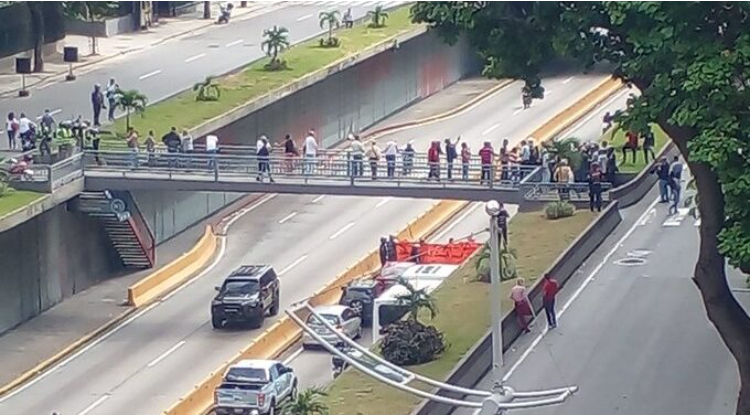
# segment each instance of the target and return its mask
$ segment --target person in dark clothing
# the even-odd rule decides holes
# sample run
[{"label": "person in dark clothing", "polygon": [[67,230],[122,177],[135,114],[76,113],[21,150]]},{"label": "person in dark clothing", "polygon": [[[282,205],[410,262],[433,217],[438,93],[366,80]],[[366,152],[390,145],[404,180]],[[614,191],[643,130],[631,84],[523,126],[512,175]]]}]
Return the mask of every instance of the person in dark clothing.
[{"label": "person in dark clothing", "polygon": [[616,173],[619,171],[613,146],[607,149],[607,158],[606,163],[607,167],[606,172],[606,181],[611,183],[615,182]]},{"label": "person in dark clothing", "polygon": [[445,139],[445,151],[447,163],[447,178],[452,181],[452,177],[454,161],[457,159],[458,155],[456,148],[457,143],[461,140],[459,136],[453,143],[449,138]]},{"label": "person in dark clothing", "polygon": [[508,220],[510,216],[508,212],[505,208],[503,203],[501,201],[499,204],[500,208],[499,212],[497,216],[497,223],[499,235],[500,240],[505,248],[507,247],[508,243]]},{"label": "person in dark clothing", "polygon": [[387,238],[383,237],[380,239],[379,254],[380,262],[382,267],[387,263],[388,259],[388,255]]},{"label": "person in dark clothing", "polygon": [[285,137],[284,142],[285,164],[285,168],[288,173],[292,173],[293,169],[293,160],[300,155],[296,147],[295,143],[290,134],[286,134]]},{"label": "person in dark clothing", "polygon": [[397,261],[397,241],[395,236],[391,235],[390,234],[389,238],[386,243],[387,251],[387,259],[390,263],[391,262]]},{"label": "person in dark clothing", "polygon": [[651,169],[651,173],[657,175],[659,183],[660,197],[659,203],[669,203],[669,182],[670,178],[669,169],[669,164],[666,158],[662,157],[656,165]]},{"label": "person in dark clothing", "polygon": [[589,199],[591,212],[597,211],[601,213],[602,205],[602,182],[604,177],[599,164],[596,162],[591,164],[591,168],[588,177]]},{"label": "person in dark clothing", "polygon": [[103,93],[99,84],[95,84],[93,92],[91,94],[91,100],[93,112],[93,122],[95,127],[100,126],[100,117],[101,111],[105,106],[105,99]]},{"label": "person in dark clothing", "polygon": [[258,167],[258,172],[257,181],[263,182],[264,174],[268,175],[270,183],[275,183],[271,173],[269,156],[271,151],[270,149],[271,145],[269,143],[267,138],[263,137],[261,140],[262,144],[260,148],[257,149]]},{"label": "person in dark clothing", "polygon": [[646,164],[649,162],[648,157],[649,153],[652,157],[653,162],[656,159],[654,150],[655,144],[655,137],[651,129],[648,129],[646,133],[643,134],[643,149],[644,159]]},{"label": "person in dark clothing", "polygon": [[177,128],[173,126],[170,131],[162,137],[162,142],[167,148],[168,153],[170,153],[169,160],[169,167],[173,167],[177,165],[177,157],[175,156],[179,151],[182,141],[180,136],[177,132]]},{"label": "person in dark clothing", "polygon": [[555,298],[559,288],[558,282],[547,273],[543,278],[543,284],[542,288],[543,294],[543,304],[546,314],[549,329],[557,328],[557,324],[555,308]]}]

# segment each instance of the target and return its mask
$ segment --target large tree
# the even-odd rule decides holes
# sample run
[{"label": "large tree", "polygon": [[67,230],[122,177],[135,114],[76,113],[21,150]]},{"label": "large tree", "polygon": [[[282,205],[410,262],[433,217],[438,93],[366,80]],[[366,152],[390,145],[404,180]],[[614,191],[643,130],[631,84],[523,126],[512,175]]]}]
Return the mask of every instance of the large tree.
[{"label": "large tree", "polygon": [[698,189],[701,243],[694,278],[703,300],[708,317],[737,361],[741,384],[736,414],[749,414],[750,347],[749,318],[734,299],[725,279],[726,261],[749,274],[749,173],[750,131],[749,47],[750,41],[749,2],[687,2],[419,2],[413,8],[414,20],[428,23],[452,43],[464,32],[485,60],[485,74],[495,77],[515,77],[533,81],[544,65],[556,56],[574,57],[586,65],[608,60],[615,66],[614,74],[640,89],[641,95],[631,101],[621,123],[631,128],[641,128],[652,122],[658,123],[669,135],[689,165]]}]

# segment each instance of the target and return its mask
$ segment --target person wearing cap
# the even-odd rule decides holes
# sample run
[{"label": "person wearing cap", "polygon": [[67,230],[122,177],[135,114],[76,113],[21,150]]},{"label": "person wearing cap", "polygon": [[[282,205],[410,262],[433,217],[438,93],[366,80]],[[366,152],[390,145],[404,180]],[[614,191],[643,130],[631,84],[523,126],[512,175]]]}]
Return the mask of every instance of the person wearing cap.
[{"label": "person wearing cap", "polygon": [[358,135],[357,135],[351,133],[347,136],[350,141],[350,156],[352,161],[351,164],[351,174],[355,177],[363,177],[363,161],[366,150]]},{"label": "person wearing cap", "polygon": [[410,140],[402,151],[403,171],[403,176],[410,176],[413,166],[415,154],[415,150],[413,146],[414,141]]},{"label": "person wearing cap", "polygon": [[392,140],[388,142],[384,152],[387,165],[387,178],[393,178],[395,174],[396,162],[396,158],[399,150],[396,142]]}]

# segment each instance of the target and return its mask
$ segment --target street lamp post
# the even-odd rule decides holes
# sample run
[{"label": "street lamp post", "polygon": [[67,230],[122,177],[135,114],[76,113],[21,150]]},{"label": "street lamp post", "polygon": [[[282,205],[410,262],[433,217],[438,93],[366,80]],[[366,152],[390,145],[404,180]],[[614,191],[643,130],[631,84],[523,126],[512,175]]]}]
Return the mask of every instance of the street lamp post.
[{"label": "street lamp post", "polygon": [[494,394],[504,395],[503,380],[503,343],[501,323],[502,319],[500,261],[498,224],[498,216],[501,210],[500,205],[496,200],[487,201],[485,208],[486,212],[489,216],[490,241],[491,295],[492,355],[492,370],[493,390]]}]

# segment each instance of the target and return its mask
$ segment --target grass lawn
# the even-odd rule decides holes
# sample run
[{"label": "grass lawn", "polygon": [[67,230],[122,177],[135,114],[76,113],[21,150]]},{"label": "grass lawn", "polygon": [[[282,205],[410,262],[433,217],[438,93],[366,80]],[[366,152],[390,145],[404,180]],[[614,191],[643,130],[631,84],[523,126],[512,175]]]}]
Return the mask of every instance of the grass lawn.
[{"label": "grass lawn", "polygon": [[8,214],[45,196],[45,194],[41,193],[26,191],[13,190],[8,193],[0,197],[0,218]]},{"label": "grass lawn", "polygon": [[[627,161],[622,163],[621,147],[626,143],[626,132],[621,130],[615,130],[616,126],[610,131],[606,132],[602,137],[601,141],[604,140],[610,141],[612,146],[615,148],[619,162],[619,171],[622,173],[639,173],[646,165],[643,153],[641,147],[638,151],[636,163],[632,163],[631,152],[627,152]],[[650,126],[655,136],[655,150],[656,154],[670,139],[664,131],[657,125]],[[642,145],[642,139],[638,142]]]},{"label": "grass lawn", "polygon": [[[449,347],[439,360],[410,368],[412,370],[435,379],[445,379],[470,348],[488,331],[490,324],[490,314],[488,306],[489,284],[475,281],[474,261],[472,260],[451,276],[433,293],[440,313],[431,323],[443,332]],[[510,224],[509,237],[513,247],[517,251],[519,273],[529,281],[534,281],[587,226],[596,215],[582,209],[573,217],[552,221],[545,219],[542,212],[522,213],[515,216]],[[332,415],[396,415],[409,414],[421,399],[393,388],[369,377],[356,370],[348,370],[330,385],[326,399]],[[511,309],[512,304],[505,294],[503,305],[505,311]],[[503,285],[505,293],[514,285],[511,281],[505,281]],[[421,315],[421,321],[427,321],[427,315]]]},{"label": "grass lawn", "polygon": [[[169,131],[170,126],[176,126],[178,130],[189,129],[281,87],[291,83],[304,76],[321,69],[341,59],[403,33],[416,29],[421,26],[410,22],[410,6],[406,6],[390,12],[386,27],[380,28],[369,28],[367,23],[355,25],[352,29],[343,29],[335,32],[335,36],[341,40],[341,46],[337,48],[323,48],[319,46],[319,37],[298,45],[293,46],[281,55],[290,69],[271,72],[264,70],[264,65],[268,62],[267,58],[256,61],[237,73],[216,79],[222,92],[219,101],[199,102],[195,100],[196,93],[191,90],[182,93],[174,97],[147,107],[144,117],[131,115],[131,123],[144,138],[149,130],[154,130],[158,138]],[[125,118],[119,118],[111,129],[119,133],[125,132]],[[113,146],[113,140],[117,140],[124,145],[124,140],[104,137],[102,144]]]}]

